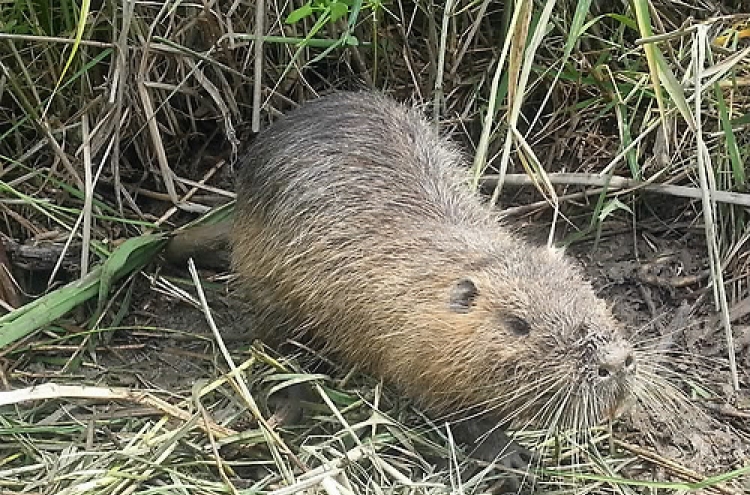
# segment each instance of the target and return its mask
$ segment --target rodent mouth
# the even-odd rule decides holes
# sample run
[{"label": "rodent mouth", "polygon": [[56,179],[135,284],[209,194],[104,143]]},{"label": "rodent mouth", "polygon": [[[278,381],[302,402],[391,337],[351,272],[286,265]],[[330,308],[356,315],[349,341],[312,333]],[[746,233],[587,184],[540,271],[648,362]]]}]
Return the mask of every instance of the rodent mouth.
[{"label": "rodent mouth", "polygon": [[599,421],[606,419],[614,420],[624,412],[624,407],[632,393],[632,383],[634,376],[634,368],[632,373],[628,372],[619,374],[619,376],[613,377],[602,387],[595,391],[597,399],[603,402],[602,413]]},{"label": "rodent mouth", "polygon": [[[562,390],[552,394],[560,399],[558,406],[558,419],[550,426],[581,431],[601,423],[606,420],[613,420],[620,416],[624,411],[629,398],[632,394],[635,375],[635,358],[623,358],[623,363],[627,363],[613,372],[607,367],[607,373],[601,373],[602,364],[590,364],[588,371],[580,375],[576,383],[570,383],[567,395]],[[547,418],[554,418],[553,414]]]},{"label": "rodent mouth", "polygon": [[604,419],[614,420],[621,416],[625,412],[626,408],[627,400],[626,401],[627,395],[623,394],[623,396],[614,401],[610,407],[605,413]]},{"label": "rodent mouth", "polygon": [[[519,387],[508,387],[509,383],[504,383],[499,395],[505,397],[503,408],[505,417],[514,417],[512,424],[523,427],[533,424],[545,429],[584,431],[609,419],[614,419],[621,415],[633,394],[636,380],[637,359],[628,343],[606,341],[592,347],[594,352],[586,355],[568,353],[547,359],[547,372],[540,375],[538,371],[519,374],[533,383],[515,382]],[[581,347],[577,346],[576,351],[580,352]],[[560,363],[566,364],[561,368]]]},{"label": "rodent mouth", "polygon": [[518,415],[513,422],[516,426],[525,427],[534,422],[541,428],[552,430],[569,430],[583,432],[607,420],[617,419],[625,410],[633,391],[633,377],[627,373],[611,377],[607,380],[600,380],[595,372],[588,375],[584,374],[572,382],[562,383],[557,387],[548,390],[533,398],[527,397],[525,405],[520,393],[516,398],[515,406],[527,414],[520,414],[510,411],[509,415]]}]

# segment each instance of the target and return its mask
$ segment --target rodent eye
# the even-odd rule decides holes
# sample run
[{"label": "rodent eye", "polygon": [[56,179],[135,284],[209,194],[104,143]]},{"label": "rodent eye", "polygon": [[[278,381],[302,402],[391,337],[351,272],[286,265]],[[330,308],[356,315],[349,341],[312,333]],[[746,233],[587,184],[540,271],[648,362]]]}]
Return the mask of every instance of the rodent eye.
[{"label": "rodent eye", "polygon": [[479,292],[474,282],[468,279],[462,279],[454,285],[451,291],[449,304],[451,311],[458,313],[468,313],[470,310]]},{"label": "rodent eye", "polygon": [[506,317],[506,323],[507,325],[513,333],[520,336],[524,336],[529,334],[531,330],[530,324],[524,319],[516,316]]}]

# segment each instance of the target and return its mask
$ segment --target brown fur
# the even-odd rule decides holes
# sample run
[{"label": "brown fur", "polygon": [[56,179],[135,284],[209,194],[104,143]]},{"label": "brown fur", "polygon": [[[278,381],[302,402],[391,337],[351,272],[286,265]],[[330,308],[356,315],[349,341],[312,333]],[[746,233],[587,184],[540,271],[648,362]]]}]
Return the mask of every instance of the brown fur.
[{"label": "brown fur", "polygon": [[258,136],[240,163],[235,224],[230,233],[233,268],[239,277],[243,293],[260,313],[259,327],[279,332],[307,331],[338,355],[393,383],[435,411],[447,412],[467,407],[490,411],[499,422],[538,423],[547,426],[588,426],[610,413],[630,391],[636,368],[630,345],[620,334],[617,322],[574,265],[558,251],[528,244],[500,224],[496,214],[467,187],[465,158],[416,111],[372,93],[340,93],[310,102],[282,118]]}]

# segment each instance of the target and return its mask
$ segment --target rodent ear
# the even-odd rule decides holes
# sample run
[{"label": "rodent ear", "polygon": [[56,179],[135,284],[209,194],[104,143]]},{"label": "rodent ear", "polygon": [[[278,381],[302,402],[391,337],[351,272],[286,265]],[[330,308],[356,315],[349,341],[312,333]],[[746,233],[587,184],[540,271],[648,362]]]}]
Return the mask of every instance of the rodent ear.
[{"label": "rodent ear", "polygon": [[508,327],[515,335],[522,336],[528,335],[531,331],[531,327],[527,320],[521,317],[515,316],[509,316],[505,318],[505,322]]},{"label": "rodent ear", "polygon": [[469,279],[462,279],[453,286],[450,296],[450,303],[449,303],[451,311],[458,313],[468,313],[473,305],[475,300],[479,293],[478,289],[473,281]]}]

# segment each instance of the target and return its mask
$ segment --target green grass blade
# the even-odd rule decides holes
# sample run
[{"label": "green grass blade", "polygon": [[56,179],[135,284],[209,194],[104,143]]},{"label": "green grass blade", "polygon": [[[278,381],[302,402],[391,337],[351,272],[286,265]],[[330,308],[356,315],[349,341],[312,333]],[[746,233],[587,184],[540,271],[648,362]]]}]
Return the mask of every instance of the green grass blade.
[{"label": "green grass blade", "polygon": [[1,317],[0,318],[0,349],[51,323],[82,303],[98,294],[100,308],[102,307],[109,290],[116,281],[129,274],[142,268],[166,244],[166,237],[161,235],[149,235],[130,239],[117,248],[106,262],[92,271],[85,277],[75,281]]},{"label": "green grass blade", "polygon": [[731,121],[727,104],[719,84],[715,83],[714,86],[721,127],[724,135],[724,144],[731,163],[734,181],[738,185],[743,188],[746,186],[746,174],[744,165],[738,145],[736,137]]},{"label": "green grass blade", "polygon": [[695,120],[691,111],[685,95],[683,87],[677,79],[662,53],[654,48],[654,53],[659,71],[659,77],[662,84],[670,96],[675,105],[685,121],[689,125],[692,130],[695,126]]},{"label": "green grass blade", "polygon": [[[659,61],[657,46],[653,43],[647,43],[643,46],[659,111],[663,122],[666,122],[666,118],[667,112],[662,93],[661,84],[661,72],[659,68]],[[641,37],[646,38],[653,36],[653,33],[649,11],[649,2],[646,0],[634,0],[633,5],[636,16],[636,20]]]},{"label": "green grass blade", "polygon": [[108,295],[113,284],[125,275],[141,268],[152,259],[155,254],[163,248],[166,243],[166,237],[159,234],[153,234],[128,239],[117,249],[111,255],[102,266],[98,294],[98,304],[96,315],[98,317],[106,304]]},{"label": "green grass blade", "polygon": [[90,0],[82,0],[76,32],[75,41],[72,46],[71,52],[67,59],[59,78],[52,92],[52,96],[54,97],[63,81],[66,73],[75,57],[83,37],[83,33],[86,26],[86,20],[89,14],[90,6]]}]

